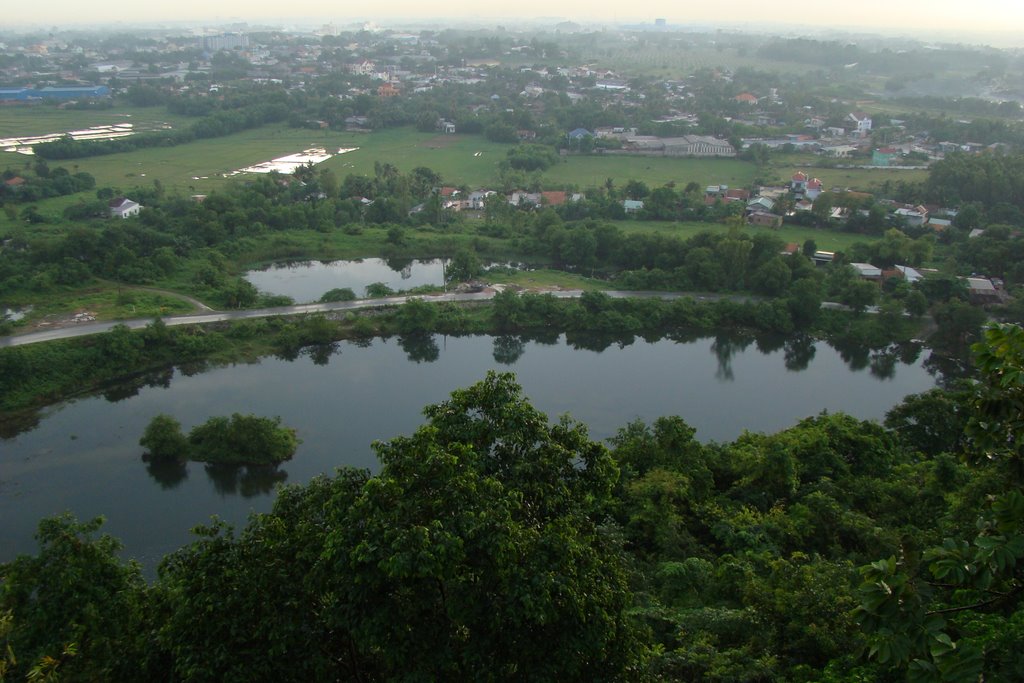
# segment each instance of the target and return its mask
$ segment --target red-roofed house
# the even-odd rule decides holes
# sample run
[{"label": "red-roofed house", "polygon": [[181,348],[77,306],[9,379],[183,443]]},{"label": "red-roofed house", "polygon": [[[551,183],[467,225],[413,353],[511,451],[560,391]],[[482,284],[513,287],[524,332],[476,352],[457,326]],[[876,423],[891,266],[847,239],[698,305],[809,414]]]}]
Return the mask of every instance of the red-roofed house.
[{"label": "red-roofed house", "polygon": [[755,104],[759,101],[757,97],[749,93],[744,92],[734,97],[735,101],[746,104]]},{"label": "red-roofed house", "polygon": [[565,204],[567,200],[567,194],[563,191],[548,191],[541,193],[542,197],[542,204],[548,206],[559,206]]},{"label": "red-roofed house", "polygon": [[793,174],[790,185],[793,192],[804,192],[807,187],[808,176],[801,171],[798,171]]},{"label": "red-roofed house", "polygon": [[817,178],[812,178],[807,181],[804,193],[805,197],[813,201],[815,199],[823,192],[822,181]]}]

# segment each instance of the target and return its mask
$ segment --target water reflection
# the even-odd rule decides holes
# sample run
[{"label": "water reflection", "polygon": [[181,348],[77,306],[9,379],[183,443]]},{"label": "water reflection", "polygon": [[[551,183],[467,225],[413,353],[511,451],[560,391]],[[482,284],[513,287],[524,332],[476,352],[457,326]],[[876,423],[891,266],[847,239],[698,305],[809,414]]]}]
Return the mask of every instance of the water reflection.
[{"label": "water reflection", "polygon": [[829,343],[839,354],[844,363],[853,371],[860,371],[867,367],[870,361],[870,347],[846,340],[839,340]]},{"label": "water reflection", "polygon": [[792,372],[798,372],[806,370],[816,355],[816,346],[813,339],[807,335],[798,335],[786,340],[784,347],[784,361],[786,369]]},{"label": "water reflection", "polygon": [[146,469],[151,478],[159,484],[162,490],[173,490],[188,478],[188,465],[185,461],[150,458],[147,453],[142,459],[146,464]]},{"label": "water reflection", "polygon": [[247,498],[268,494],[279,484],[283,484],[289,476],[286,471],[276,466],[248,465],[240,465],[217,463],[206,463],[203,468],[213,484],[215,491],[222,496],[237,495]]},{"label": "water reflection", "polygon": [[400,347],[406,353],[409,360],[418,363],[431,363],[437,361],[440,356],[440,350],[432,334],[409,334],[398,337],[398,343]]},{"label": "water reflection", "polygon": [[715,377],[721,381],[732,382],[735,378],[732,366],[732,359],[738,353],[744,352],[756,339],[753,335],[739,331],[720,332],[715,338],[711,346],[711,351],[716,357],[718,364]]},{"label": "water reflection", "polygon": [[165,388],[169,387],[174,375],[174,367],[168,367],[124,380],[109,386],[104,390],[102,395],[108,402],[115,403],[137,396],[141,389],[149,387],[158,387]]},{"label": "water reflection", "polygon": [[635,341],[635,335],[628,333],[615,333],[600,331],[576,331],[566,333],[566,341],[574,350],[586,350],[601,353],[613,345],[621,349],[632,345]]},{"label": "water reflection", "polygon": [[384,262],[391,270],[399,273],[402,280],[407,280],[411,279],[413,266],[416,260],[406,257],[395,255],[391,255],[386,258]]},{"label": "water reflection", "polygon": [[261,291],[273,295],[289,296],[297,303],[318,301],[325,292],[340,288],[350,288],[360,297],[366,296],[366,286],[372,283],[381,283],[393,290],[408,289],[428,285],[442,285],[444,269],[441,259],[419,260],[391,254],[386,259],[374,258],[325,262],[307,261],[274,264],[263,270],[249,271],[244,277]]},{"label": "water reflection", "polygon": [[336,342],[325,344],[317,344],[307,347],[304,351],[310,358],[315,365],[320,366],[324,366],[328,365],[330,358],[336,354],[341,354],[340,345]]},{"label": "water reflection", "polygon": [[494,338],[492,355],[496,363],[507,365],[512,365],[521,358],[525,351],[525,341],[520,337],[513,335],[502,335]]},{"label": "water reflection", "polygon": [[880,379],[891,380],[895,375],[898,360],[898,356],[894,349],[888,348],[872,352],[870,357],[869,372],[874,376]]}]

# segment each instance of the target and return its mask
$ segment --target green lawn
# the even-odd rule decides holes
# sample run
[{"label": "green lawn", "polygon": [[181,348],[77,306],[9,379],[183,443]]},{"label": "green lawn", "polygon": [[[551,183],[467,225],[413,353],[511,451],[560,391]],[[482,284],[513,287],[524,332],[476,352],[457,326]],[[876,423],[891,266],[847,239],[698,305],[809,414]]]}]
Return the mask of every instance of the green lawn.
[{"label": "green lawn", "polygon": [[[228,182],[223,175],[243,167],[313,147],[339,147],[342,135],[335,133],[288,128],[281,126],[269,126],[229,136],[163,148],[149,148],[131,152],[57,162],[51,162],[51,166],[62,165],[69,167],[73,164],[95,176],[98,187],[128,188],[141,184],[149,185],[158,178],[166,188],[186,191],[207,192]],[[11,163],[11,157],[25,158],[19,155],[5,154],[0,156],[0,164]]]},{"label": "green lawn", "polygon": [[341,178],[351,173],[373,176],[375,162],[390,163],[404,173],[418,167],[428,167],[441,175],[445,183],[475,187],[493,185],[497,180],[497,163],[505,158],[510,145],[490,142],[480,135],[439,135],[432,133],[422,133],[412,128],[399,128],[366,133],[350,133],[338,134],[346,141],[338,146],[361,148],[324,162],[323,167],[330,168]]},{"label": "green lawn", "polygon": [[[390,163],[405,173],[420,165],[438,171],[446,183],[476,187],[494,186],[498,179],[498,165],[511,146],[493,143],[478,135],[441,136],[404,128],[365,133],[352,133],[299,129],[273,125],[228,136],[165,148],[151,148],[132,152],[50,163],[92,173],[100,187],[109,186],[125,189],[159,179],[167,189],[206,193],[229,182],[223,176],[241,168],[313,147],[322,147],[334,152],[341,148],[360,148],[325,161],[320,167],[331,169],[341,178],[350,173],[373,175],[376,161]],[[573,185],[583,188],[603,185],[608,177],[620,184],[636,178],[655,188],[673,180],[679,186],[689,182],[749,185],[756,171],[752,164],[736,160],[647,158],[620,156],[574,156],[563,158],[543,175],[544,184],[554,187]],[[23,166],[29,158],[11,153],[0,153],[0,168]]]},{"label": "green lawn", "polygon": [[[874,242],[878,237],[830,231],[809,227],[786,225],[779,229],[751,226],[745,227],[745,232],[751,235],[761,232],[766,232],[788,243],[792,241],[801,245],[808,239],[813,239],[820,250],[841,251],[858,242]],[[703,232],[725,231],[727,228],[722,224],[698,222],[682,222],[676,223],[668,222],[623,220],[621,221],[610,221],[626,233],[658,233],[688,238]]]},{"label": "green lawn", "polygon": [[195,120],[168,112],[164,107],[154,107],[144,108],[128,106],[116,106],[108,110],[86,111],[82,110],[62,109],[47,105],[36,105],[32,106],[10,106],[0,107],[0,138],[31,136],[62,132],[100,125],[110,125],[118,123],[132,123],[139,127],[148,126],[159,123],[168,123],[174,126],[180,126]]},{"label": "green lawn", "polygon": [[484,276],[488,282],[514,285],[529,289],[550,289],[554,288],[565,289],[599,290],[610,289],[610,284],[604,281],[591,278],[581,275],[558,270],[542,269],[528,271],[517,271],[513,273],[503,273]]},{"label": "green lawn", "polygon": [[561,162],[547,171],[544,176],[546,182],[554,184],[571,184],[582,188],[603,186],[607,178],[612,178],[620,187],[630,180],[641,180],[653,189],[673,181],[680,190],[691,181],[695,181],[703,187],[709,184],[724,184],[740,187],[749,186],[756,174],[756,167],[753,163],[731,159],[707,159],[619,156],[595,156],[565,156]]}]

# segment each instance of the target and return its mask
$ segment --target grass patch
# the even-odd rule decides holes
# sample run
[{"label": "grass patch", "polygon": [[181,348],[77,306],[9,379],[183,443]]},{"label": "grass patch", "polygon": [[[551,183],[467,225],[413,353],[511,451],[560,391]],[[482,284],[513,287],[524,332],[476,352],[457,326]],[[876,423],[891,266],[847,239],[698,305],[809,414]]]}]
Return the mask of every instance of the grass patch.
[{"label": "grass patch", "polygon": [[673,181],[679,189],[694,180],[703,186],[710,184],[725,184],[738,187],[750,186],[758,172],[754,163],[730,159],[717,159],[642,157],[621,155],[580,155],[564,157],[561,162],[547,171],[544,176],[545,183],[574,185],[580,188],[603,186],[607,178],[612,178],[619,187],[631,180],[641,180],[654,189]]},{"label": "grass patch", "polygon": [[525,288],[554,289],[606,290],[612,288],[607,282],[577,274],[557,270],[540,269],[536,270],[489,274],[484,278],[492,283],[515,285]]},{"label": "grass patch", "polygon": [[173,315],[191,312],[195,309],[191,304],[176,297],[155,292],[110,286],[96,285],[81,290],[52,292],[26,297],[24,304],[31,304],[34,308],[19,324],[25,328],[49,321],[63,320],[77,313],[89,313],[99,320],[114,320]]},{"label": "grass patch", "polygon": [[116,106],[107,110],[85,110],[61,109],[46,105],[34,105],[30,106],[10,106],[0,107],[0,137],[22,137],[65,132],[95,126],[131,123],[138,127],[145,127],[162,123],[167,123],[177,128],[196,119],[171,113],[164,107],[150,107]]}]

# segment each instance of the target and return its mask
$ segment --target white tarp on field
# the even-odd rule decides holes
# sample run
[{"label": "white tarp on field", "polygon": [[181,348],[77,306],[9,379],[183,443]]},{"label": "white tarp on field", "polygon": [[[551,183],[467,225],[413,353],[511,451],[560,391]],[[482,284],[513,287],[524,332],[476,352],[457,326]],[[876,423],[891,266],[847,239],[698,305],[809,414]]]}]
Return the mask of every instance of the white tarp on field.
[{"label": "white tarp on field", "polygon": [[293,174],[298,167],[310,164],[317,165],[337,155],[344,154],[360,148],[342,148],[333,154],[322,148],[311,148],[301,152],[281,157],[244,168],[229,174],[223,174],[228,177],[242,173],[268,173],[274,171],[283,174]]}]

